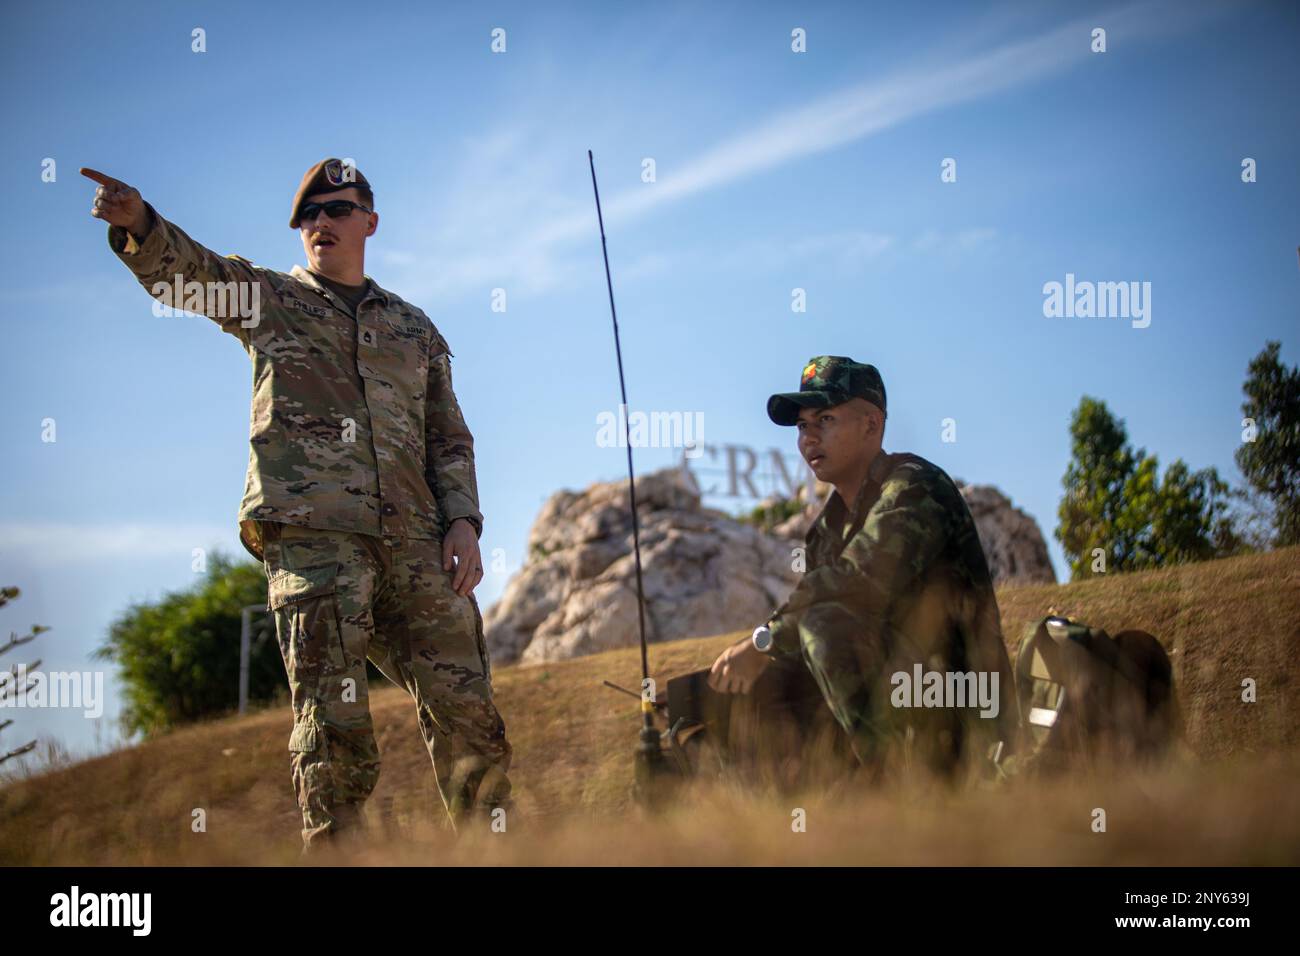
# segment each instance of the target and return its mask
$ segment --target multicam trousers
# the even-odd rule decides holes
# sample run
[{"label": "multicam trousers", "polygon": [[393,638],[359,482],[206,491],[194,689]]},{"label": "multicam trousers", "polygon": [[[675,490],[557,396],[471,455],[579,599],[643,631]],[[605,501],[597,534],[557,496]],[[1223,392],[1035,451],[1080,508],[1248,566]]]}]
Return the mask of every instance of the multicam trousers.
[{"label": "multicam trousers", "polygon": [[292,778],[303,817],[303,838],[306,845],[358,825],[361,806],[377,784],[379,759],[368,702],[366,659],[412,695],[442,800],[453,825],[470,814],[483,815],[509,803],[511,750],[502,720],[492,700],[489,661],[477,602],[454,593],[450,573],[442,569],[442,541],[407,538],[384,539],[362,534],[319,530],[275,522],[260,522],[269,598],[291,691],[294,725],[289,744]]}]

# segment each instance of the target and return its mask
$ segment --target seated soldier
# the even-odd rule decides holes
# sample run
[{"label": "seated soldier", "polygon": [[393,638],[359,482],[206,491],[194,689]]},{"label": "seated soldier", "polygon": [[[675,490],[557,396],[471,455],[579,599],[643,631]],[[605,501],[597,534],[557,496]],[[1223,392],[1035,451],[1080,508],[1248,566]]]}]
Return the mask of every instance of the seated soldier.
[{"label": "seated soldier", "polygon": [[[783,695],[805,702],[812,684],[871,780],[899,763],[925,767],[949,779],[989,769],[989,755],[1010,755],[1020,725],[1011,669],[1002,638],[998,607],[976,527],[958,488],[944,471],[918,456],[883,452],[886,394],[878,369],[843,357],[819,356],[804,367],[798,392],[773,395],[766,406],[773,423],[797,427],[799,451],[817,478],[835,488],[806,537],[806,572],[787,600],[753,636],[727,649],[713,664],[708,684],[721,693],[757,694],[761,707]],[[939,672],[930,684],[973,692],[921,697],[899,689],[924,672]],[[798,703],[778,709],[783,720],[793,713],[809,720],[810,709]],[[976,684],[991,691],[983,705],[973,698]]]}]

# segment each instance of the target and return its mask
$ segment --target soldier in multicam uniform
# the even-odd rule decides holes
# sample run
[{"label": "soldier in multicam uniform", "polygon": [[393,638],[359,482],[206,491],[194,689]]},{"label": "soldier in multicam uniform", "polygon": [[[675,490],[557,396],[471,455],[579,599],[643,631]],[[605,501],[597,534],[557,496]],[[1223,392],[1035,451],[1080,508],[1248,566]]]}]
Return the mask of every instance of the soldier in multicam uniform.
[{"label": "soldier in multicam uniform", "polygon": [[[916,455],[884,453],[882,443],[886,414],[885,388],[876,368],[843,357],[819,356],[804,367],[798,392],[772,395],[767,412],[773,423],[798,428],[798,449],[816,477],[835,488],[807,535],[806,572],[787,600],[753,636],[727,649],[714,663],[709,681],[716,691],[749,694],[758,682],[765,698],[805,699],[819,696],[842,729],[855,759],[874,779],[901,765],[920,765],[950,779],[987,772],[989,754],[1011,754],[1020,724],[1010,665],[1001,634],[998,607],[976,527],[961,494],[946,472]],[[902,709],[890,702],[894,674],[911,673],[918,662],[928,671],[997,674],[997,716],[979,717],[979,708]],[[767,692],[774,679],[782,692]]]},{"label": "soldier in multicam uniform", "polygon": [[[170,304],[206,314],[241,342],[252,362],[253,390],[247,484],[239,515],[241,542],[265,566],[269,599],[291,690],[294,725],[289,744],[292,777],[303,818],[304,849],[360,828],[361,807],[378,780],[379,760],[368,702],[366,659],[412,695],[443,801],[453,826],[471,817],[501,819],[494,811],[510,806],[510,745],[492,696],[488,655],[474,589],[483,577],[473,441],[452,389],[449,346],[425,314],[364,275],[364,244],[378,226],[370,184],[354,166],[329,158],[307,171],[294,198],[290,226],[299,229],[309,266],[283,274],[209,251],[156,213],[131,186],[92,170],[81,171],[99,184],[91,215],[109,222],[108,244],[148,291],[160,299],[185,282],[229,292],[240,284],[255,296],[209,295]],[[227,303],[251,299],[261,307],[252,318],[232,313]]]}]

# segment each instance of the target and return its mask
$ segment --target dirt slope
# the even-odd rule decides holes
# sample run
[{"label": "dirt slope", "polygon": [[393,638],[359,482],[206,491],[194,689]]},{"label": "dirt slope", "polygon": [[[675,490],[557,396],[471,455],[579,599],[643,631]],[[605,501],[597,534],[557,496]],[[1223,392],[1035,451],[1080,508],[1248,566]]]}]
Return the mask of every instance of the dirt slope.
[{"label": "dirt slope", "polygon": [[[404,692],[389,686],[372,691],[372,710],[385,765],[370,805],[371,844],[339,856],[339,862],[466,863],[478,862],[559,863],[1299,863],[1300,801],[1293,784],[1300,766],[1300,727],[1295,702],[1300,660],[1300,548],[1273,553],[1066,585],[1003,589],[998,596],[1010,649],[1028,624],[1052,608],[1112,630],[1135,626],[1154,632],[1172,654],[1189,736],[1187,758],[1159,770],[1016,785],[999,792],[944,793],[908,786],[791,798],[727,785],[700,787],[678,810],[649,818],[629,801],[627,789],[638,718],[635,701],[600,686],[603,679],[637,687],[638,653],[631,648],[544,666],[499,668],[493,676],[516,756],[512,770],[520,811],[505,833],[452,837],[439,826],[441,811],[411,702]],[[289,863],[297,860],[299,818],[286,769],[290,711],[280,708],[194,726],[147,743],[0,789],[0,864]],[[652,646],[652,669],[659,679],[708,664],[736,634]],[[1258,681],[1258,703],[1241,703],[1241,681],[1248,676]],[[1092,832],[1093,811],[1100,806],[1110,815],[1107,833]],[[798,808],[807,813],[807,832],[793,833],[789,822]],[[207,832],[190,830],[195,808],[206,811]]]}]

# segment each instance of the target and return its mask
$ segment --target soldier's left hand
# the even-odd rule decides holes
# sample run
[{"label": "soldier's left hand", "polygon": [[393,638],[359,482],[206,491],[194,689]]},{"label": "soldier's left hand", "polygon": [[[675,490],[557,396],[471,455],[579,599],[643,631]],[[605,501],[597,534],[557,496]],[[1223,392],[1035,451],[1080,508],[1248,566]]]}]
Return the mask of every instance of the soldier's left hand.
[{"label": "soldier's left hand", "polygon": [[484,577],[479,542],[473,526],[467,519],[460,518],[453,521],[445,536],[443,546],[443,570],[448,571],[455,569],[452,585],[455,592],[462,596],[469,596]]}]

